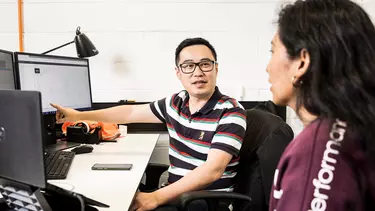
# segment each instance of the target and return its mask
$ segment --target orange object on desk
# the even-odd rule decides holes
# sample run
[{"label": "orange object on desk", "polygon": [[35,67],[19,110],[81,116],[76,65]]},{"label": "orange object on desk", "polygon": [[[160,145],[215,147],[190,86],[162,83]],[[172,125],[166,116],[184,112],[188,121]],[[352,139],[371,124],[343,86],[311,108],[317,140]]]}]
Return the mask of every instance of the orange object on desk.
[{"label": "orange object on desk", "polygon": [[87,127],[89,128],[88,133],[93,133],[97,127],[101,126],[101,140],[106,141],[114,140],[114,139],[118,138],[121,134],[120,132],[117,124],[106,123],[93,121],[79,121],[75,122],[65,122],[62,126],[62,131],[65,136],[67,132],[67,128],[70,126],[77,126],[86,125],[83,127]]}]

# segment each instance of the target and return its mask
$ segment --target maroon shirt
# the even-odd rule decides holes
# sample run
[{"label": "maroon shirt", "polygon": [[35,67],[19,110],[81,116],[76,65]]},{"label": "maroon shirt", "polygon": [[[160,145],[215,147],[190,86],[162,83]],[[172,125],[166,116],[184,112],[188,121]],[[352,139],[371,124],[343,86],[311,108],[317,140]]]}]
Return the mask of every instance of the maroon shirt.
[{"label": "maroon shirt", "polygon": [[[365,198],[370,196],[375,202],[374,193],[375,175],[373,169],[366,160],[360,141],[354,133],[350,131],[346,123],[339,120],[333,121],[317,119],[303,130],[287,147],[282,156],[275,172],[274,183],[271,193],[270,206],[270,211],[302,211],[317,210],[321,211],[328,210],[359,210],[368,210],[365,204]],[[369,191],[365,194],[365,188]]]}]

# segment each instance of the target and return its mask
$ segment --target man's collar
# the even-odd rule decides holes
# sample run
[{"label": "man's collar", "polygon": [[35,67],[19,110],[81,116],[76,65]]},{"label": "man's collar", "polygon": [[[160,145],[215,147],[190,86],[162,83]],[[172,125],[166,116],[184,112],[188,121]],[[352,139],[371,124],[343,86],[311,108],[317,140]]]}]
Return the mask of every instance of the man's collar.
[{"label": "man's collar", "polygon": [[[217,103],[222,97],[223,95],[219,90],[217,86],[216,86],[213,94],[209,100],[207,102],[199,111],[200,113],[205,114],[206,114],[212,110],[213,110]],[[185,106],[187,105],[189,100],[189,96],[187,96],[183,105]]]},{"label": "man's collar", "polygon": [[218,102],[222,97],[223,95],[219,90],[217,86],[216,85],[214,93],[208,101],[200,110],[200,111],[202,114],[206,114],[214,109],[214,108]]}]

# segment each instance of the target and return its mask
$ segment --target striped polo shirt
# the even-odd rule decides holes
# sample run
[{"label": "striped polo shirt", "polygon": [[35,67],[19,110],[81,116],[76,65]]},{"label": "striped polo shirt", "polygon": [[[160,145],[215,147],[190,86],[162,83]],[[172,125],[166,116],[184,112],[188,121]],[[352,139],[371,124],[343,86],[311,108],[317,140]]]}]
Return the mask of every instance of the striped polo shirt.
[{"label": "striped polo shirt", "polygon": [[246,121],[245,112],[242,106],[234,99],[220,93],[219,89],[216,87],[213,95],[205,105],[200,110],[193,114],[190,113],[189,106],[189,96],[186,90],[152,103],[150,105],[152,111],[162,122],[166,123],[170,138],[169,156],[170,162],[168,183],[175,182],[206,161],[208,153],[211,148],[225,151],[234,156],[233,157],[226,169],[221,178],[205,188],[207,190],[232,191],[239,161],[239,154],[246,128]]}]

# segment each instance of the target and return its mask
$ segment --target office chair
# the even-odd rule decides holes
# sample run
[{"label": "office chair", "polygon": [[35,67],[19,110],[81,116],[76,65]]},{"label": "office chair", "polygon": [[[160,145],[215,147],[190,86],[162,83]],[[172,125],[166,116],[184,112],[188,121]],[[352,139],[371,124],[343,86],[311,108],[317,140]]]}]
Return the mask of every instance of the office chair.
[{"label": "office chair", "polygon": [[[177,201],[177,210],[186,211],[189,203],[195,200],[204,200],[208,203],[209,210],[216,210],[220,206],[220,202],[232,202],[234,210],[249,211],[268,211],[270,193],[273,182],[274,173],[280,158],[286,147],[294,137],[292,129],[278,116],[277,116],[272,108],[272,102],[267,102],[254,107],[256,108],[246,110],[247,126],[245,137],[240,152],[240,161],[235,181],[234,192],[198,191],[189,192],[181,195]],[[160,175],[167,170],[169,166],[162,164],[150,164],[146,170],[146,184],[139,190],[147,192],[158,189]]]}]

